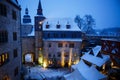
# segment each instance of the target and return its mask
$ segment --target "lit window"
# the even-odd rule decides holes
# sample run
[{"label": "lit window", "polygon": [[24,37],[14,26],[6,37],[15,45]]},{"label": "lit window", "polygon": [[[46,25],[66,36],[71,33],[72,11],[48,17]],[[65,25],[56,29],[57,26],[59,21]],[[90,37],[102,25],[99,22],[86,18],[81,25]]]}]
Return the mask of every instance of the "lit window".
[{"label": "lit window", "polygon": [[5,61],[5,57],[3,53],[2,55],[2,61],[4,62]]}]

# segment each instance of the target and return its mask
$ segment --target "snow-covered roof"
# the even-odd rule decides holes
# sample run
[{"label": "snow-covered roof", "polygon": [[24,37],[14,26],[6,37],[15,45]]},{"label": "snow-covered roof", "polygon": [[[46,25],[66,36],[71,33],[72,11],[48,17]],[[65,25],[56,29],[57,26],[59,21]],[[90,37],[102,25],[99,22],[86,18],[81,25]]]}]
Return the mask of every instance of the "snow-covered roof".
[{"label": "snow-covered roof", "polygon": [[52,38],[50,39],[42,39],[45,41],[72,41],[81,42],[83,40],[81,39],[60,39],[56,38],[58,39]]},{"label": "snow-covered roof", "polygon": [[101,46],[97,46],[92,49],[95,57],[96,56],[97,56],[100,50],[101,50]]},{"label": "snow-covered roof", "polygon": [[[51,19],[46,19],[43,24],[43,30],[46,31],[82,31],[80,29],[74,21],[74,19],[68,18],[49,18]],[[66,27],[67,24],[71,25],[70,26],[70,27],[68,30]],[[60,24],[60,28],[55,27],[57,26],[55,25]],[[46,24],[50,25],[49,26],[49,28],[46,28]]]},{"label": "snow-covered roof", "polygon": [[[77,63],[75,67],[77,68],[73,71],[73,72],[64,76],[65,79],[68,80],[98,80],[106,78],[106,76],[105,76],[98,71],[95,67],[95,66],[92,65],[91,67],[87,66],[82,59],[78,64]],[[72,68],[74,68],[73,65]]]},{"label": "snow-covered roof", "polygon": [[90,67],[86,65],[83,60],[79,60],[81,61],[77,64],[71,66],[74,70],[78,68],[80,71],[84,71],[88,69]]},{"label": "snow-covered roof", "polygon": [[65,80],[86,80],[80,73],[78,69],[75,69],[72,73],[65,75],[64,76]]},{"label": "snow-covered roof", "polygon": [[92,54],[84,53],[86,54],[81,57],[81,58],[87,61],[100,67],[107,61],[109,60],[109,56],[107,55],[102,55],[102,58],[96,56],[90,55]]},{"label": "snow-covered roof", "polygon": [[101,80],[106,78],[106,76],[102,74],[93,66],[92,66],[85,72],[83,73],[85,74],[83,74],[86,79],[87,80]]},{"label": "snow-covered roof", "polygon": [[91,50],[93,50],[93,54],[95,55],[91,55],[90,52],[90,51],[84,54],[84,55],[80,58],[85,60],[100,67],[107,61],[108,61],[110,57],[108,55],[100,54],[102,57],[103,58],[96,56],[98,55],[100,50],[101,50],[101,46],[97,46]]}]

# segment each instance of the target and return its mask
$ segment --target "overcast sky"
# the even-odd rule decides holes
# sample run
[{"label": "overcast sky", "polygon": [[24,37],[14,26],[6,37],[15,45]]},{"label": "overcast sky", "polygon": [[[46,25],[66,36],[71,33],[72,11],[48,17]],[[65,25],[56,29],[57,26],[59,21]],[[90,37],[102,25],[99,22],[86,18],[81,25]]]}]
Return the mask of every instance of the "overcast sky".
[{"label": "overcast sky", "polygon": [[[96,28],[100,29],[110,27],[120,27],[120,0],[41,0],[43,11],[44,16],[47,18],[62,18],[66,17],[73,18],[77,15],[81,15],[79,16],[84,17],[85,14],[91,14],[95,20],[96,22]],[[19,5],[20,3],[22,10],[21,12],[22,18],[25,13],[25,8],[28,7],[30,16],[31,16],[32,20],[32,25],[34,22],[34,17],[36,14],[37,9],[39,0],[19,0]]]}]

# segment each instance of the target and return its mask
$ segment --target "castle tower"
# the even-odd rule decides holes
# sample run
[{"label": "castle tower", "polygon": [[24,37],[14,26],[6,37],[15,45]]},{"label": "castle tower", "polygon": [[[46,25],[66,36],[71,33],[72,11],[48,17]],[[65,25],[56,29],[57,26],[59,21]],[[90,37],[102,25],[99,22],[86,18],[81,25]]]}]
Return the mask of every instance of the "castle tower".
[{"label": "castle tower", "polygon": [[25,16],[24,14],[23,19],[22,23],[23,21],[21,28],[21,36],[24,37],[29,35],[29,33],[30,35],[33,29],[33,25],[31,24],[31,20],[28,9],[27,7],[25,10]]},{"label": "castle tower", "polygon": [[25,11],[25,15],[23,17],[23,23],[31,23],[31,17],[30,19],[28,8],[26,8]]},{"label": "castle tower", "polygon": [[34,26],[35,24],[35,58],[36,62],[39,62],[39,64],[42,64],[43,59],[42,56],[42,49],[43,45],[42,38],[42,26],[44,19],[45,21],[45,16],[44,18],[42,10],[41,0],[39,0],[37,12],[37,16],[36,14],[34,21],[35,20],[34,24],[35,22]]}]

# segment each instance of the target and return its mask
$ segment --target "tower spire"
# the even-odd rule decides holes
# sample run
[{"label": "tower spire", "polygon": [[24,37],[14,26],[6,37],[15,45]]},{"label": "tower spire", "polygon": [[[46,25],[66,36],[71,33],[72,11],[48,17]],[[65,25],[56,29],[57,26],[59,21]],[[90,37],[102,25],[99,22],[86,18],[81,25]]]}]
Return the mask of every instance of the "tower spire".
[{"label": "tower spire", "polygon": [[41,0],[39,0],[37,12],[37,15],[43,15],[42,10]]},{"label": "tower spire", "polygon": [[25,14],[28,14],[29,12],[27,7],[25,10]]},{"label": "tower spire", "polygon": [[25,11],[25,15],[23,17],[23,23],[31,23],[31,18],[30,17],[28,8],[26,7]]}]

